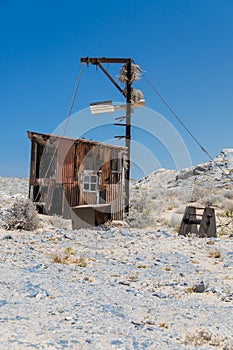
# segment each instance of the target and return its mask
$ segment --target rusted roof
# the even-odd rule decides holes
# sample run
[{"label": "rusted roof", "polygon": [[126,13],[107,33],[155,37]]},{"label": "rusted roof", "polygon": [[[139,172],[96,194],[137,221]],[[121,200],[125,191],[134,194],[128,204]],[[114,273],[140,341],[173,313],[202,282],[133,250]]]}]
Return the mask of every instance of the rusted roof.
[{"label": "rusted roof", "polygon": [[46,134],[29,131],[27,131],[27,135],[29,139],[35,138],[39,143],[44,144],[51,138],[53,139],[64,140],[70,140],[76,142],[88,143],[90,144],[102,146],[119,149],[122,150],[127,150],[127,148],[123,146],[119,146],[107,144],[98,141],[88,140],[84,138],[78,138],[78,139],[70,137],[64,136],[60,136],[52,134]]}]

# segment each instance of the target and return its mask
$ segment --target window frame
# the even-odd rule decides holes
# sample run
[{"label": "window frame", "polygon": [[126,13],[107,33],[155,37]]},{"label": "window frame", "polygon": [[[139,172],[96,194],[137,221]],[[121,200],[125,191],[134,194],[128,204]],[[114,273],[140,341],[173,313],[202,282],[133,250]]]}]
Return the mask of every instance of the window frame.
[{"label": "window frame", "polygon": [[[83,172],[82,181],[82,186],[83,192],[87,192],[96,193],[98,192],[99,178],[97,174],[96,174],[92,171],[87,171],[87,170]],[[85,188],[85,185],[88,185],[87,188]],[[94,189],[92,189],[92,187],[94,184]]]}]

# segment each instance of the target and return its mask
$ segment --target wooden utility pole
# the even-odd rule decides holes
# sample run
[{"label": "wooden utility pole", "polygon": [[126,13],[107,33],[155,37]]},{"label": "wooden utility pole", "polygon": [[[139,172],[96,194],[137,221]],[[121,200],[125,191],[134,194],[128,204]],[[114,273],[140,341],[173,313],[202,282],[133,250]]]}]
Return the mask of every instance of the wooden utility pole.
[{"label": "wooden utility pole", "polygon": [[125,145],[127,148],[127,167],[125,177],[126,182],[125,193],[125,212],[129,214],[129,199],[130,195],[129,191],[130,179],[130,162],[131,142],[131,93],[132,89],[131,84],[132,86],[131,77],[131,58],[127,63],[127,73],[126,94],[126,128]]},{"label": "wooden utility pole", "polygon": [[[125,210],[124,208],[125,213],[129,213],[129,195],[130,165],[130,157],[131,135],[131,112],[132,92],[131,69],[131,58],[106,58],[104,57],[96,58],[85,57],[80,59],[80,63],[92,64],[98,66],[110,80],[126,99],[126,122],[125,127],[126,129],[124,139],[125,137],[125,145],[127,148],[127,167],[125,173]],[[113,78],[105,69],[102,65],[102,63],[113,64],[111,63],[120,64],[126,64],[127,70],[126,93]]]}]

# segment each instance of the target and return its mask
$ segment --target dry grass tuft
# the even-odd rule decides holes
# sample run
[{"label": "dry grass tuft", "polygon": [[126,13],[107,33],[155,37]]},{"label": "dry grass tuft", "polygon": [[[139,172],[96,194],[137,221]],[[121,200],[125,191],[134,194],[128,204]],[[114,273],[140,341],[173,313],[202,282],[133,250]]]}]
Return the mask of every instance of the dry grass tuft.
[{"label": "dry grass tuft", "polygon": [[70,247],[68,247],[61,253],[62,252],[57,252],[51,255],[52,261],[52,262],[62,264],[71,264],[76,265],[80,267],[85,267],[87,266],[87,262],[85,258],[83,257],[75,257],[74,255],[76,254],[74,250]]},{"label": "dry grass tuft", "polygon": [[191,288],[190,286],[185,289],[185,293],[191,294],[189,293],[194,293],[194,287],[192,286]]},{"label": "dry grass tuft", "polygon": [[139,277],[139,274],[138,273],[128,276],[128,280],[131,282],[134,282],[138,281]]},{"label": "dry grass tuft", "polygon": [[196,333],[192,334],[188,333],[185,338],[184,343],[185,345],[204,346],[211,346],[215,347],[219,349],[228,350],[232,350],[233,348],[233,344],[232,339],[213,334],[212,332],[204,330],[198,330]]},{"label": "dry grass tuft", "polygon": [[139,264],[138,266],[137,264],[137,268],[141,269],[145,269],[149,267],[148,266],[143,264]]},{"label": "dry grass tuft", "polygon": [[221,253],[219,249],[213,249],[208,252],[208,257],[213,258],[221,258]]},{"label": "dry grass tuft", "polygon": [[163,322],[162,322],[160,323],[159,324],[160,329],[161,328],[165,328],[168,329],[169,328],[167,323]]},{"label": "dry grass tuft", "polygon": [[172,270],[170,267],[167,267],[163,268],[163,270],[168,272]]},{"label": "dry grass tuft", "polygon": [[212,240],[209,240],[205,243],[209,245],[214,245],[216,243]]}]

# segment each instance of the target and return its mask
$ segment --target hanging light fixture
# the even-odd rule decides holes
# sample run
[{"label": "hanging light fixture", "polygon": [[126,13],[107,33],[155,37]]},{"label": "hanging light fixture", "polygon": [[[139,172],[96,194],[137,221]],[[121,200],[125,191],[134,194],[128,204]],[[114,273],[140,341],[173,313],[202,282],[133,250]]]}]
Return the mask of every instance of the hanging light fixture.
[{"label": "hanging light fixture", "polygon": [[[117,105],[115,106],[113,105],[111,100],[108,101],[96,102],[91,103],[90,106],[91,113],[95,115],[98,114],[107,113],[111,113],[118,110],[125,110],[126,108],[126,104],[122,105]],[[146,100],[142,99],[137,102],[132,104],[132,113],[134,108],[144,107],[145,105],[145,101]]]}]

